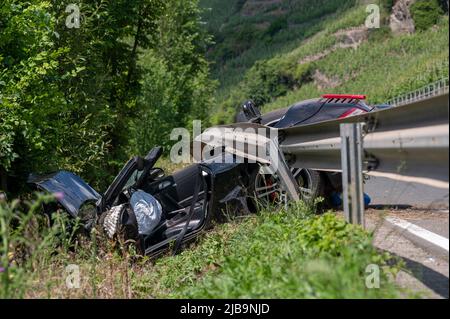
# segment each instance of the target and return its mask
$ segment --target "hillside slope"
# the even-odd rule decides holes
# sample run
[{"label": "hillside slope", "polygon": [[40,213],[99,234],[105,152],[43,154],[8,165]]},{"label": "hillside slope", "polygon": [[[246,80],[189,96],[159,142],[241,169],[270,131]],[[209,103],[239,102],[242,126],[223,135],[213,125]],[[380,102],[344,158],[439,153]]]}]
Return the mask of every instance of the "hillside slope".
[{"label": "hillside slope", "polygon": [[[212,8],[205,16],[208,27],[216,38],[216,45],[211,48],[209,56],[215,66],[215,73],[222,85],[217,93],[218,104],[213,121],[218,124],[232,121],[237,108],[245,100],[252,99],[266,111],[287,106],[299,100],[318,96],[324,93],[368,93],[370,103],[382,103],[398,95],[444,77],[448,77],[448,17],[441,11],[423,26],[423,10],[412,16],[421,20],[421,27],[413,33],[393,33],[389,25],[389,17],[392,12],[392,1],[384,0],[379,1],[381,10],[381,28],[367,29],[364,24],[368,15],[364,1],[327,1],[327,7],[320,6],[318,1],[299,0],[295,1],[237,1],[219,5],[229,10],[222,10],[219,18],[217,11],[219,1],[204,0],[202,4],[208,3]],[[241,30],[264,25],[266,29],[256,32],[242,52],[227,56],[222,53],[236,50],[234,44]],[[310,5],[312,10],[297,11],[303,5]],[[269,31],[279,25],[278,31],[268,38]],[[436,0],[416,0],[420,2],[432,2]]]}]

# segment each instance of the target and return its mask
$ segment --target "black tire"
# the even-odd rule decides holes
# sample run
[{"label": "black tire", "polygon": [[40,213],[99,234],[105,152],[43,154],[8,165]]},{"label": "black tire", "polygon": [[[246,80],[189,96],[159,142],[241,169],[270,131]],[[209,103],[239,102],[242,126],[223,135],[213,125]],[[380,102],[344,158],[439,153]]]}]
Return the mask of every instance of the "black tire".
[{"label": "black tire", "polygon": [[302,200],[308,203],[314,203],[315,200],[320,197],[325,197],[326,181],[322,173],[313,170],[307,169],[292,169],[292,172],[300,188],[300,193]]}]

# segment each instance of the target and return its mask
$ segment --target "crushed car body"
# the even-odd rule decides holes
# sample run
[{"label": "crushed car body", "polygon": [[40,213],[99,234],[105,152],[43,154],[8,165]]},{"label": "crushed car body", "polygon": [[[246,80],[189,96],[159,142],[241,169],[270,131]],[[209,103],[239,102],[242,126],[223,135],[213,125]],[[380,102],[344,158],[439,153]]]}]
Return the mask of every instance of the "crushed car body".
[{"label": "crushed car body", "polygon": [[[65,171],[41,176],[31,175],[28,182],[37,189],[55,194],[59,204],[70,216],[80,219],[87,231],[98,225],[110,239],[122,236],[125,240],[134,242],[141,254],[155,256],[172,247],[176,253],[183,244],[195,238],[215,221],[224,222],[237,215],[248,214],[268,205],[285,205],[290,200],[312,200],[320,196],[331,198],[340,192],[342,187],[340,174],[290,167],[278,145],[283,137],[277,135],[278,129],[357,115],[378,109],[367,105],[363,101],[366,97],[362,95],[325,95],[321,98],[300,102],[288,108],[262,115],[252,102],[244,103],[236,124],[208,129],[194,140],[201,149],[201,155],[195,163],[170,175],[155,165],[162,154],[162,147],[155,147],[144,157],[135,156],[128,161],[105,192],[99,193],[75,174]],[[51,214],[56,208],[51,206],[44,211]]]},{"label": "crushed car body", "polygon": [[[120,235],[126,241],[133,241],[142,255],[155,256],[172,247],[176,253],[184,243],[197,237],[202,231],[211,227],[213,221],[224,222],[236,215],[247,214],[256,211],[258,205],[257,201],[263,198],[254,192],[258,187],[255,183],[255,177],[266,164],[250,161],[237,160],[234,154],[226,153],[221,155],[227,158],[226,162],[220,162],[215,158],[191,165],[167,177],[163,170],[154,166],[162,154],[162,148],[154,147],[145,158],[135,157],[128,161],[102,196],[79,177],[66,171],[41,176],[31,175],[28,182],[38,189],[56,194],[59,205],[73,217],[79,217],[88,230],[97,224],[112,240]],[[278,188],[264,190],[263,196],[272,203],[285,197]]]}]

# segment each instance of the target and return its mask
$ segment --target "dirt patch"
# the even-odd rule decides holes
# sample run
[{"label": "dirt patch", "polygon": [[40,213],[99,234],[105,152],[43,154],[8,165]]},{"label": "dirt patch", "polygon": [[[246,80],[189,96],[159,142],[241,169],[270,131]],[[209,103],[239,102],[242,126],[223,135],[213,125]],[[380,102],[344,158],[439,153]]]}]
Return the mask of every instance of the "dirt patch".
[{"label": "dirt patch", "polygon": [[303,64],[313,62],[320,60],[324,58],[335,50],[332,49],[328,49],[314,55],[308,56],[298,61],[298,64]]},{"label": "dirt patch", "polygon": [[351,48],[356,49],[364,42],[368,40],[369,32],[368,28],[364,26],[348,29],[338,31],[334,35],[338,40],[339,44],[335,45],[339,48]]},{"label": "dirt patch", "polygon": [[327,76],[323,73],[318,70],[316,70],[313,75],[312,77],[316,86],[321,90],[324,89],[330,88],[334,88],[340,85],[341,83],[340,79],[336,77],[331,77],[331,78]]},{"label": "dirt patch", "polygon": [[334,35],[337,39],[338,42],[332,47],[314,55],[311,55],[303,58],[298,61],[298,64],[302,64],[317,61],[322,59],[338,49],[342,49],[351,48],[356,50],[361,44],[368,40],[369,32],[368,28],[367,29],[365,26],[337,31]]}]

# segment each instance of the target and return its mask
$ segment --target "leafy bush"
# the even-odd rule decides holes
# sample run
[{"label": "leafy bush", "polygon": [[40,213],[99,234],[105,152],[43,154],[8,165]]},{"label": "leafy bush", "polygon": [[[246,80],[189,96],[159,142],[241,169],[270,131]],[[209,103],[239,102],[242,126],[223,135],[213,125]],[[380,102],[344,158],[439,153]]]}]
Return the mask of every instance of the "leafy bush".
[{"label": "leafy bush", "polygon": [[[197,243],[176,256],[165,256],[153,262],[145,258],[137,258],[133,249],[118,249],[116,244],[100,235],[95,228],[91,231],[89,241],[74,236],[78,221],[69,222],[62,214],[54,214],[49,228],[45,216],[39,214],[41,203],[51,203],[53,196],[38,195],[37,199],[26,203],[15,201],[10,203],[0,202],[0,296],[4,298],[20,298],[24,297],[41,298],[165,298],[170,297],[193,298],[389,298],[398,296],[398,291],[387,276],[396,273],[402,265],[386,253],[379,253],[372,245],[371,235],[358,226],[350,225],[334,214],[314,215],[314,208],[300,203],[278,212],[266,212],[220,225],[203,235]],[[377,264],[381,269],[380,289],[367,289],[365,285],[366,279],[366,267],[370,264]],[[66,289],[67,274],[65,267],[70,264],[79,266],[81,278],[79,289]]]},{"label": "leafy bush", "polygon": [[[4,0],[0,7],[0,188],[14,194],[25,191],[25,180],[30,172],[43,173],[59,169],[67,169],[79,174],[95,187],[102,189],[106,187],[129,156],[145,150],[143,155],[148,151],[147,146],[154,143],[168,144],[168,127],[187,126],[191,118],[206,120],[214,84],[208,77],[209,67],[204,57],[210,38],[202,28],[197,0],[127,0],[105,1],[98,5],[95,1],[83,1],[80,8],[82,14],[80,28],[67,28],[65,22],[68,15],[64,9],[74,1]],[[148,66],[138,61],[147,54],[155,56],[158,61]],[[153,121],[143,123],[141,118]],[[159,124],[162,130],[158,136]],[[147,140],[149,130],[152,136]],[[154,117],[147,116],[146,110]]]},{"label": "leafy bush", "polygon": [[420,0],[414,3],[413,3],[410,9],[411,10],[411,14],[414,20],[415,26],[417,30],[425,30],[434,25],[438,22],[440,17],[443,13],[443,11],[439,4],[437,0]]},{"label": "leafy bush", "polygon": [[[128,138],[124,127],[130,117],[139,87],[140,70],[136,67],[137,47],[148,47],[150,43],[149,34],[153,34],[155,18],[161,13],[162,1],[122,1],[106,2],[99,6],[92,2],[84,2],[82,9],[83,17],[80,29],[66,28],[66,7],[71,1],[45,1],[35,0],[27,1],[5,0],[0,7],[0,23],[2,30],[0,36],[0,131],[6,131],[0,155],[0,167],[8,173],[9,191],[18,192],[22,190],[24,180],[30,172],[44,172],[62,168],[71,169],[93,180],[108,182],[108,178],[101,178],[113,173],[115,169],[111,163],[116,159],[123,162],[125,156],[123,150]],[[140,23],[142,27],[135,33],[134,28]],[[140,8],[145,2],[146,10]],[[124,42],[127,37],[130,41]]]},{"label": "leafy bush", "polygon": [[246,96],[255,101],[256,104],[260,106],[266,104],[274,99],[284,95],[290,90],[300,86],[310,80],[311,70],[311,64],[308,63],[304,64],[293,63],[280,59],[272,59],[272,60],[256,62],[254,66],[247,72],[245,79],[245,88]]},{"label": "leafy bush", "polygon": [[287,17],[280,17],[271,23],[267,30],[266,29],[265,34],[271,37],[272,37],[279,32],[284,29],[288,28],[288,22],[286,18]]},{"label": "leafy bush", "polygon": [[[204,238],[199,245],[174,257],[163,258],[157,262],[152,272],[140,277],[139,286],[140,294],[147,296],[162,297],[167,295],[178,298],[390,298],[398,296],[396,287],[387,279],[389,274],[395,274],[402,265],[394,262],[392,267],[387,264],[393,259],[387,254],[378,253],[371,243],[371,236],[359,227],[347,224],[344,220],[331,214],[316,216],[303,203],[278,213],[264,213],[255,218],[249,218],[241,222],[224,225]],[[368,264],[377,264],[381,270],[381,289],[366,289],[365,284],[365,271]],[[156,279],[159,283],[159,288],[152,284]]]},{"label": "leafy bush", "polygon": [[210,110],[214,102],[212,98],[215,82],[209,78],[209,66],[204,57],[205,50],[210,41],[210,37],[204,33],[199,22],[200,12],[196,1],[171,0],[171,5],[166,8],[162,17],[158,22],[157,31],[160,36],[155,42],[155,47],[144,52],[141,57],[139,65],[145,71],[141,83],[141,88],[137,101],[137,116],[130,121],[131,133],[130,150],[137,151],[141,154],[145,154],[156,145],[167,146],[165,151],[169,151],[171,129],[179,127],[190,128],[193,120],[201,120],[204,127],[208,125]]}]

